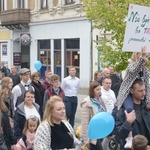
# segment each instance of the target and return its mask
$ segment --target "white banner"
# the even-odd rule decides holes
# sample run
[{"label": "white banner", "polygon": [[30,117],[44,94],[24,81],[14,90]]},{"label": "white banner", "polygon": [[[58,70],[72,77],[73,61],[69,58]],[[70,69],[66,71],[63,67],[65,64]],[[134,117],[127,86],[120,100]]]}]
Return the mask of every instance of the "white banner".
[{"label": "white banner", "polygon": [[150,7],[147,7],[138,5],[130,4],[128,14],[126,27],[124,39],[123,46],[123,51],[136,52],[141,51],[141,47],[146,46],[148,51],[150,52]]}]

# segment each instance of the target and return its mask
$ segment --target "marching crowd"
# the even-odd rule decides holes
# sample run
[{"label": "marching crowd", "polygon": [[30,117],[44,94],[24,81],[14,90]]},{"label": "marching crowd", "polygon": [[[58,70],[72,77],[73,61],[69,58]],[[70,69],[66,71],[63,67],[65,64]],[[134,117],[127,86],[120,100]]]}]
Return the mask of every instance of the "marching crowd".
[{"label": "marching crowd", "polygon": [[[42,81],[38,72],[31,73],[29,69],[25,68],[20,69],[18,74],[15,66],[11,66],[11,71],[0,62],[0,80],[1,84],[0,93],[0,145],[3,149],[10,150],[61,150],[77,150],[81,149],[98,150],[114,150],[118,148],[109,143],[113,137],[120,150],[147,150],[150,143],[150,79],[150,73],[147,67],[148,61],[148,55],[146,47],[142,47],[141,52],[134,52],[129,62],[124,79],[118,74],[114,72],[114,68],[111,66],[104,68],[102,72],[96,71],[94,74],[94,81],[90,81],[88,96],[83,100],[82,100],[80,105],[81,109],[81,124],[78,137],[74,131],[74,123],[78,102],[77,94],[79,89],[80,80],[76,76],[76,69],[72,65],[69,69],[69,75],[60,82],[60,78],[57,74],[53,74],[50,70],[45,70],[45,77]],[[115,127],[112,133],[102,139],[97,139],[93,140],[88,138],[88,126],[91,119],[95,114],[105,111],[113,115],[115,119]]]}]

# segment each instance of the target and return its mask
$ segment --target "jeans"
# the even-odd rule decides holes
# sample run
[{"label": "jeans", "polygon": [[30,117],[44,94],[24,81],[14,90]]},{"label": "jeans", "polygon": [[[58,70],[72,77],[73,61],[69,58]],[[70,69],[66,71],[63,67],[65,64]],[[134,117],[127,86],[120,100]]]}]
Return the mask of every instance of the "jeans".
[{"label": "jeans", "polygon": [[72,127],[74,127],[74,123],[76,111],[78,103],[78,100],[76,96],[72,96],[72,97],[65,96],[64,99],[65,106],[66,108],[66,112],[67,120],[69,120],[69,124],[70,123]]}]

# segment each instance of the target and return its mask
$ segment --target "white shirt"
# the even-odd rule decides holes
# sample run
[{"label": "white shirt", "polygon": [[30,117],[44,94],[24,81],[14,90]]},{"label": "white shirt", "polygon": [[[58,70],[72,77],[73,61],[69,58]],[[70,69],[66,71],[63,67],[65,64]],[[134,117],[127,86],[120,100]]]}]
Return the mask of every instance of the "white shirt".
[{"label": "white shirt", "polygon": [[38,117],[39,119],[39,121],[41,121],[40,116],[35,107],[32,108],[28,108],[28,107],[24,105],[25,113],[26,117],[26,121],[31,115]]},{"label": "white shirt", "polygon": [[64,78],[62,82],[62,85],[61,86],[64,91],[65,95],[65,96],[69,96],[69,97],[73,96],[77,96],[78,88],[79,90],[79,85],[80,81],[79,78],[76,77],[72,78],[71,76],[67,76],[69,77]]},{"label": "white shirt", "polygon": [[[20,94],[22,94],[21,89],[19,85],[16,85],[12,90],[13,96],[14,110],[16,110],[16,107],[15,107],[17,100],[18,97],[22,95]],[[22,81],[21,82],[21,83],[24,87],[26,84]],[[25,87],[26,90],[28,90],[28,87]],[[34,87],[31,87],[33,88],[33,92],[34,90],[35,92]]]},{"label": "white shirt", "polygon": [[101,86],[101,91],[102,95],[101,96],[103,101],[104,101],[106,108],[107,112],[111,114],[113,109],[114,109],[114,105],[116,102],[116,97],[114,91],[113,92],[110,88],[108,91],[106,90],[102,87]]}]

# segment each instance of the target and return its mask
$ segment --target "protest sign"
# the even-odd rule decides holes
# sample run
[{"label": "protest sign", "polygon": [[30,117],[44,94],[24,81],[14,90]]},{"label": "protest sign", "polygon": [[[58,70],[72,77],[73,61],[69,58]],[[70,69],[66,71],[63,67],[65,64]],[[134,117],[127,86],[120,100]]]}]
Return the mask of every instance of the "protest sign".
[{"label": "protest sign", "polygon": [[132,4],[130,4],[129,7],[128,15],[127,20],[126,28],[125,33],[123,45],[123,51],[136,52],[141,51],[141,47],[146,46],[148,51],[150,52],[150,7],[143,6]]}]

